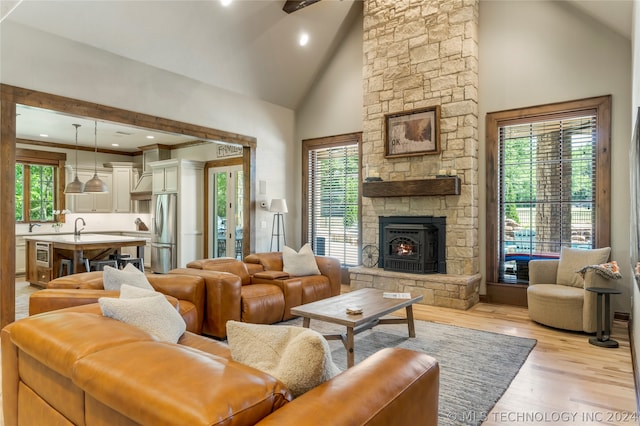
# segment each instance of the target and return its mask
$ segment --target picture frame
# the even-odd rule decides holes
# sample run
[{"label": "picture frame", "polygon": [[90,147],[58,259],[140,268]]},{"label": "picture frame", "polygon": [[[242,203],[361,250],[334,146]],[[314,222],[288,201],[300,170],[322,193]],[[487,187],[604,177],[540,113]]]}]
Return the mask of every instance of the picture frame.
[{"label": "picture frame", "polygon": [[429,107],[385,115],[385,158],[391,158],[411,156],[440,154],[440,106]]}]

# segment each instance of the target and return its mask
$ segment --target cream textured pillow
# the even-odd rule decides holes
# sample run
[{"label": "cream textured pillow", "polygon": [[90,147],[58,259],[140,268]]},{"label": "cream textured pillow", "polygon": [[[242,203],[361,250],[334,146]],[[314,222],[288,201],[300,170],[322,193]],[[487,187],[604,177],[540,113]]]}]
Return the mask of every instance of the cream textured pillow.
[{"label": "cream textured pillow", "polygon": [[576,287],[583,287],[583,280],[577,271],[585,266],[606,263],[609,258],[611,249],[608,247],[604,248],[587,250],[583,249],[575,249],[566,247],[562,247],[557,273],[556,283],[558,284]]},{"label": "cream textured pillow", "polygon": [[314,254],[309,244],[307,242],[298,252],[286,246],[284,246],[282,254],[283,262],[283,271],[289,273],[290,276],[298,276],[321,275],[317,265]]},{"label": "cream textured pillow", "polygon": [[246,323],[234,321],[228,321],[226,325],[227,337],[232,358],[236,361],[252,367],[271,375],[281,381],[292,393],[296,397],[326,381],[340,373],[340,369],[333,363],[329,346],[324,337],[315,331],[306,328],[290,326],[278,326]]},{"label": "cream textured pillow", "polygon": [[160,293],[122,284],[120,298],[99,298],[98,301],[103,315],[137,327],[150,334],[159,340],[176,343],[186,330],[186,323],[174,306]]},{"label": "cream textured pillow", "polygon": [[127,264],[125,268],[121,270],[109,266],[105,266],[103,272],[103,286],[105,290],[120,290],[121,284],[127,284],[133,286],[150,290],[154,290],[143,272],[139,270],[132,264]]}]

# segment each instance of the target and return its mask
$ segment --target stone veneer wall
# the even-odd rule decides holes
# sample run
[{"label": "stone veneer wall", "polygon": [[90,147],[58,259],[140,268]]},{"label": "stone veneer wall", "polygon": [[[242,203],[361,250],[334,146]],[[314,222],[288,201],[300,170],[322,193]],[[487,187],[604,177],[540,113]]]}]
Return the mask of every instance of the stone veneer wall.
[{"label": "stone veneer wall", "polygon": [[[456,169],[461,181],[461,195],[452,196],[362,198],[363,243],[378,245],[378,217],[384,215],[422,215],[447,216],[447,274],[475,275],[479,272],[478,217],[478,0],[364,0],[364,62],[363,79],[364,89],[363,176],[367,169],[370,176],[378,176],[387,181],[397,181],[434,178],[439,169]],[[441,105],[441,154],[385,159],[384,154],[384,115],[435,105]]]}]

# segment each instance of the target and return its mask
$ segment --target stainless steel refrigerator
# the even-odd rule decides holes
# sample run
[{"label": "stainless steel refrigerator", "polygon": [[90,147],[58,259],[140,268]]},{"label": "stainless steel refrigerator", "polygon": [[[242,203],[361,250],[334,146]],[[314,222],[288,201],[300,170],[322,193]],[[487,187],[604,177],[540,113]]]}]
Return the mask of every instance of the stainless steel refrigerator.
[{"label": "stainless steel refrigerator", "polygon": [[151,261],[151,268],[153,272],[164,274],[177,267],[177,194],[154,194],[152,200]]}]

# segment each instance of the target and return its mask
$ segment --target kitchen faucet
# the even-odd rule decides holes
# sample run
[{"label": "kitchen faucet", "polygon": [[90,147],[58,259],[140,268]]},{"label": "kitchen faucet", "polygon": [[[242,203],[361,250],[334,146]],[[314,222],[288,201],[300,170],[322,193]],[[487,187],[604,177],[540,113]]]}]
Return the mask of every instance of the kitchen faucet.
[{"label": "kitchen faucet", "polygon": [[32,229],[37,226],[42,226],[38,223],[29,223],[29,233],[32,233]]},{"label": "kitchen faucet", "polygon": [[79,219],[82,223],[82,226],[86,226],[85,220],[81,217],[77,217],[74,224],[74,235],[75,237],[79,237],[81,232],[84,228],[78,230],[78,223]]}]

